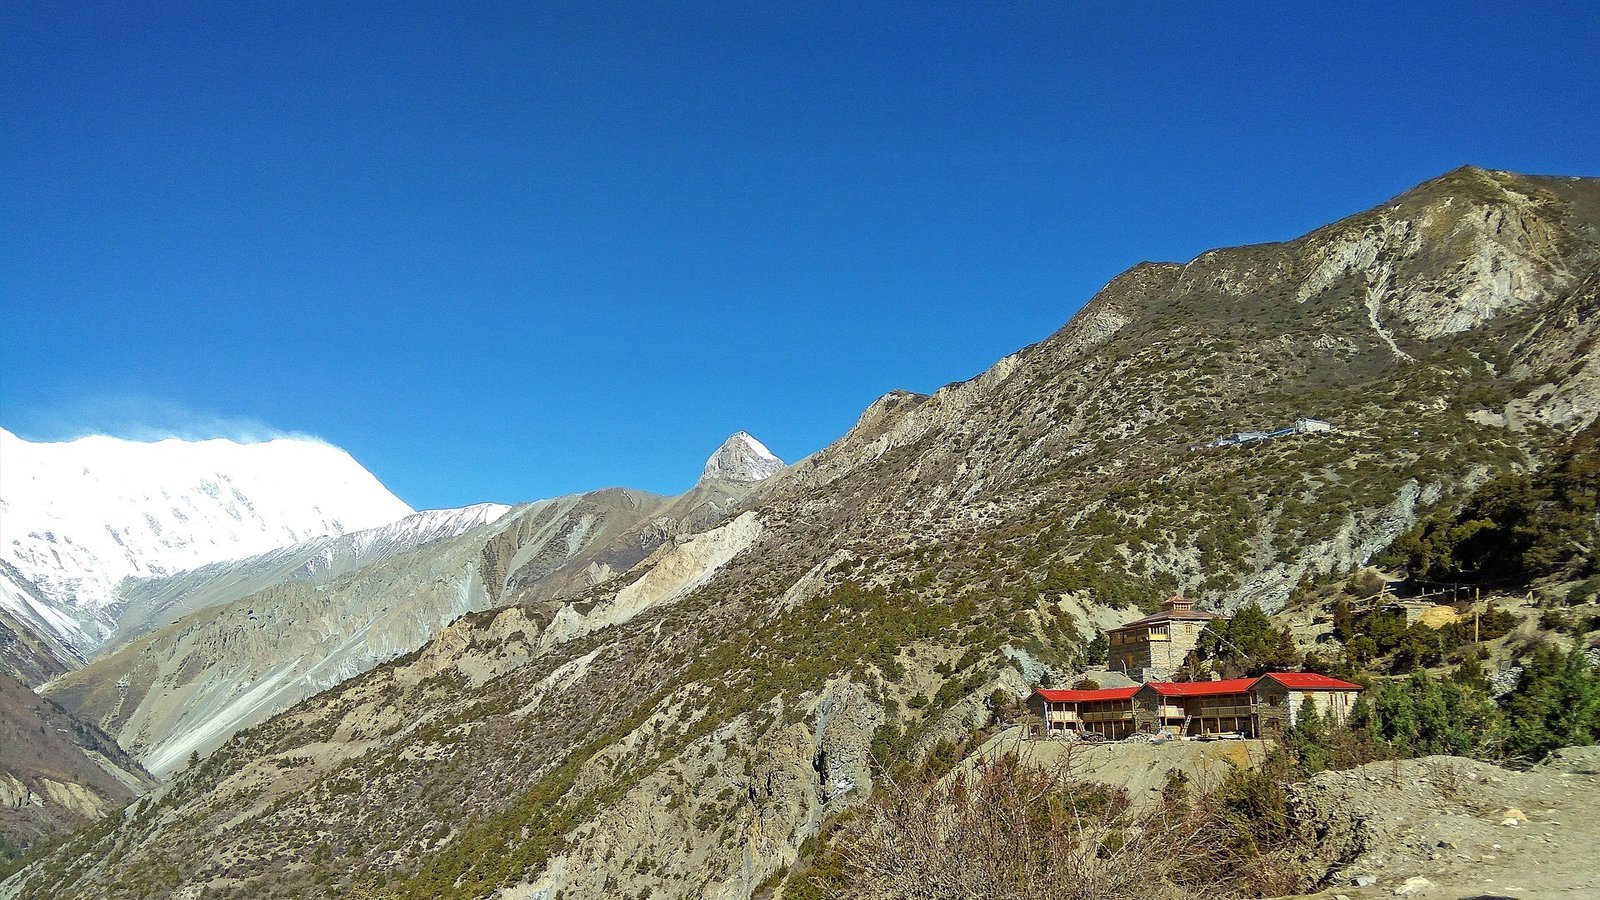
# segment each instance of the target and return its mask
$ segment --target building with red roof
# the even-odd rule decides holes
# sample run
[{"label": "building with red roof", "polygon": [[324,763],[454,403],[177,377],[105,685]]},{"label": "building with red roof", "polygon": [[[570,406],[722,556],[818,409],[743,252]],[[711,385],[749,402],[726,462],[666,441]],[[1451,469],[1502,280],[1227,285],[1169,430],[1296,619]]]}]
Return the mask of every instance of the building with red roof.
[{"label": "building with red roof", "polygon": [[1321,674],[1302,672],[1270,672],[1260,677],[1251,692],[1257,708],[1258,733],[1277,734],[1296,724],[1304,702],[1309,698],[1322,716],[1338,724],[1346,723],[1362,686]]},{"label": "building with red roof", "polygon": [[1136,686],[1089,690],[1066,690],[1038,689],[1028,700],[1028,708],[1043,724],[1043,735],[1054,736],[1066,731],[1090,732],[1115,740],[1133,733],[1134,723],[1132,698],[1141,687]]},{"label": "building with red roof", "polygon": [[1092,690],[1036,690],[1027,703],[1042,724],[1045,737],[1068,731],[1090,732],[1115,740],[1137,732],[1195,736],[1214,734],[1236,734],[1246,737],[1275,736],[1293,726],[1307,698],[1324,715],[1341,724],[1346,720],[1362,686],[1311,672],[1268,673],[1259,677],[1197,682],[1156,681],[1133,687]]}]

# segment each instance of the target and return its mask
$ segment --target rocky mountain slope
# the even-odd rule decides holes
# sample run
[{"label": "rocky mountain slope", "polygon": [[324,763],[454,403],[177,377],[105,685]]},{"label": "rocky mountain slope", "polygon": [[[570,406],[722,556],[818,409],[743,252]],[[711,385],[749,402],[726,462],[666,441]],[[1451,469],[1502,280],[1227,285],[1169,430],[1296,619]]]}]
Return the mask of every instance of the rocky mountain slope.
[{"label": "rocky mountain slope", "polygon": [[59,637],[49,623],[54,607],[29,581],[4,562],[0,562],[0,673],[14,677],[31,688],[84,663],[83,655]]},{"label": "rocky mountain slope", "polygon": [[[529,601],[551,601],[583,591],[645,560],[681,538],[691,554],[698,545],[689,537],[720,519],[764,477],[749,466],[722,466],[680,499],[615,489],[525,505],[514,510],[495,505],[419,513],[375,529],[306,542],[243,560],[215,564],[178,576],[127,585],[117,633],[127,642],[48,686],[49,696],[113,734],[152,771],[164,775],[183,765],[192,752],[207,752],[235,733],[315,693],[416,648],[461,614],[498,606],[512,590]],[[617,609],[588,610],[560,607],[550,612],[552,633],[579,634],[625,614]],[[679,589],[670,564],[627,590],[629,599]],[[711,460],[743,458],[756,442],[741,432],[716,452]],[[754,460],[759,469],[777,460],[769,455]]]},{"label": "rocky mountain slope", "polygon": [[[1058,333],[931,397],[895,391],[874,403],[840,441],[768,479],[742,500],[722,499],[702,530],[661,541],[636,557],[593,562],[603,577],[548,593],[534,580],[507,578],[496,608],[464,615],[426,645],[240,733],[125,816],[90,828],[3,885],[0,896],[315,896],[577,898],[629,896],[744,898],[780,882],[827,818],[870,795],[876,758],[911,754],[984,718],[990,690],[1025,691],[1017,666],[1069,675],[1085,641],[1089,610],[1151,601],[1179,588],[1219,609],[1253,600],[1277,608],[1303,579],[1342,575],[1409,526],[1420,511],[1453,501],[1495,471],[1534,465],[1565,436],[1600,415],[1600,181],[1529,177],[1467,168],[1427,183],[1384,205],[1286,243],[1212,251],[1186,264],[1140,264],[1111,282]],[[1189,448],[1238,430],[1271,430],[1306,415],[1330,421],[1334,429],[1208,449]]]},{"label": "rocky mountain slope", "polygon": [[228,440],[139,442],[96,436],[60,443],[33,443],[0,429],[0,577],[0,601],[14,617],[31,618],[51,634],[87,654],[110,634],[119,602],[116,590],[125,578],[165,576],[216,561],[244,557],[312,538],[382,525],[412,512],[345,452],[317,441],[290,439],[244,444]]},{"label": "rocky mountain slope", "polygon": [[118,588],[121,605],[114,630],[104,647],[116,648],[164,623],[170,623],[203,608],[230,602],[285,581],[327,584],[345,574],[410,553],[427,544],[455,536],[498,519],[511,509],[502,504],[480,504],[459,509],[421,511],[382,526],[338,535],[323,536],[241,559],[215,563],[165,578],[128,579]]},{"label": "rocky mountain slope", "polygon": [[9,675],[0,674],[0,863],[38,841],[93,822],[117,810],[155,785],[155,781],[106,734],[77,720]]}]

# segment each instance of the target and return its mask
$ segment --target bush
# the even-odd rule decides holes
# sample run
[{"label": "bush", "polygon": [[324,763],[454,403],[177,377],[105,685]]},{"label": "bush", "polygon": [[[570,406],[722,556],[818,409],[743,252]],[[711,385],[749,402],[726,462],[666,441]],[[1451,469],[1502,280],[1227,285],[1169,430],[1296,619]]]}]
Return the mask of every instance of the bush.
[{"label": "bush", "polygon": [[963,776],[911,785],[889,784],[878,801],[840,841],[841,875],[833,890],[806,896],[880,898],[924,897],[1023,900],[1154,900],[1175,895],[1279,893],[1295,886],[1299,872],[1285,861],[1290,835],[1282,784],[1254,771],[1231,779],[1222,789],[1190,800],[1188,786],[1170,787],[1156,806],[1142,815],[1132,812],[1124,792],[1074,779],[1068,764],[1042,769],[1025,763],[1013,754],[985,759]]}]

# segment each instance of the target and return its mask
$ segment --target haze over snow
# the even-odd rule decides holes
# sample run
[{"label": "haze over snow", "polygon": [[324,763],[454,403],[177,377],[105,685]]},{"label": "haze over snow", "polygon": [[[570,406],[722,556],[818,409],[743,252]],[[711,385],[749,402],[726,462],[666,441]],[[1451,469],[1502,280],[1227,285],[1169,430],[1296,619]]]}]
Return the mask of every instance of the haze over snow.
[{"label": "haze over snow", "polygon": [[48,600],[91,616],[114,601],[117,586],[124,578],[168,575],[218,561],[249,556],[312,538],[383,526],[413,512],[343,450],[314,440],[284,438],[252,444],[219,439],[192,442],[172,439],[146,443],[101,436],[51,443],[33,443],[0,429],[0,558],[37,586]]}]

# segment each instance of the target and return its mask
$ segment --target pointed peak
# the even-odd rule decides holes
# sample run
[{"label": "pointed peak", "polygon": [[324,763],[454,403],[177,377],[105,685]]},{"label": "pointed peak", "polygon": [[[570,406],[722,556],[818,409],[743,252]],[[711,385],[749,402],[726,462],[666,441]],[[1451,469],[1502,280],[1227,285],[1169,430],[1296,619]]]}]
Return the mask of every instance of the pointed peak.
[{"label": "pointed peak", "polygon": [[758,482],[767,479],[783,468],[784,463],[759,441],[746,432],[740,431],[730,436],[708,459],[701,476],[701,482],[716,479],[746,482]]}]

